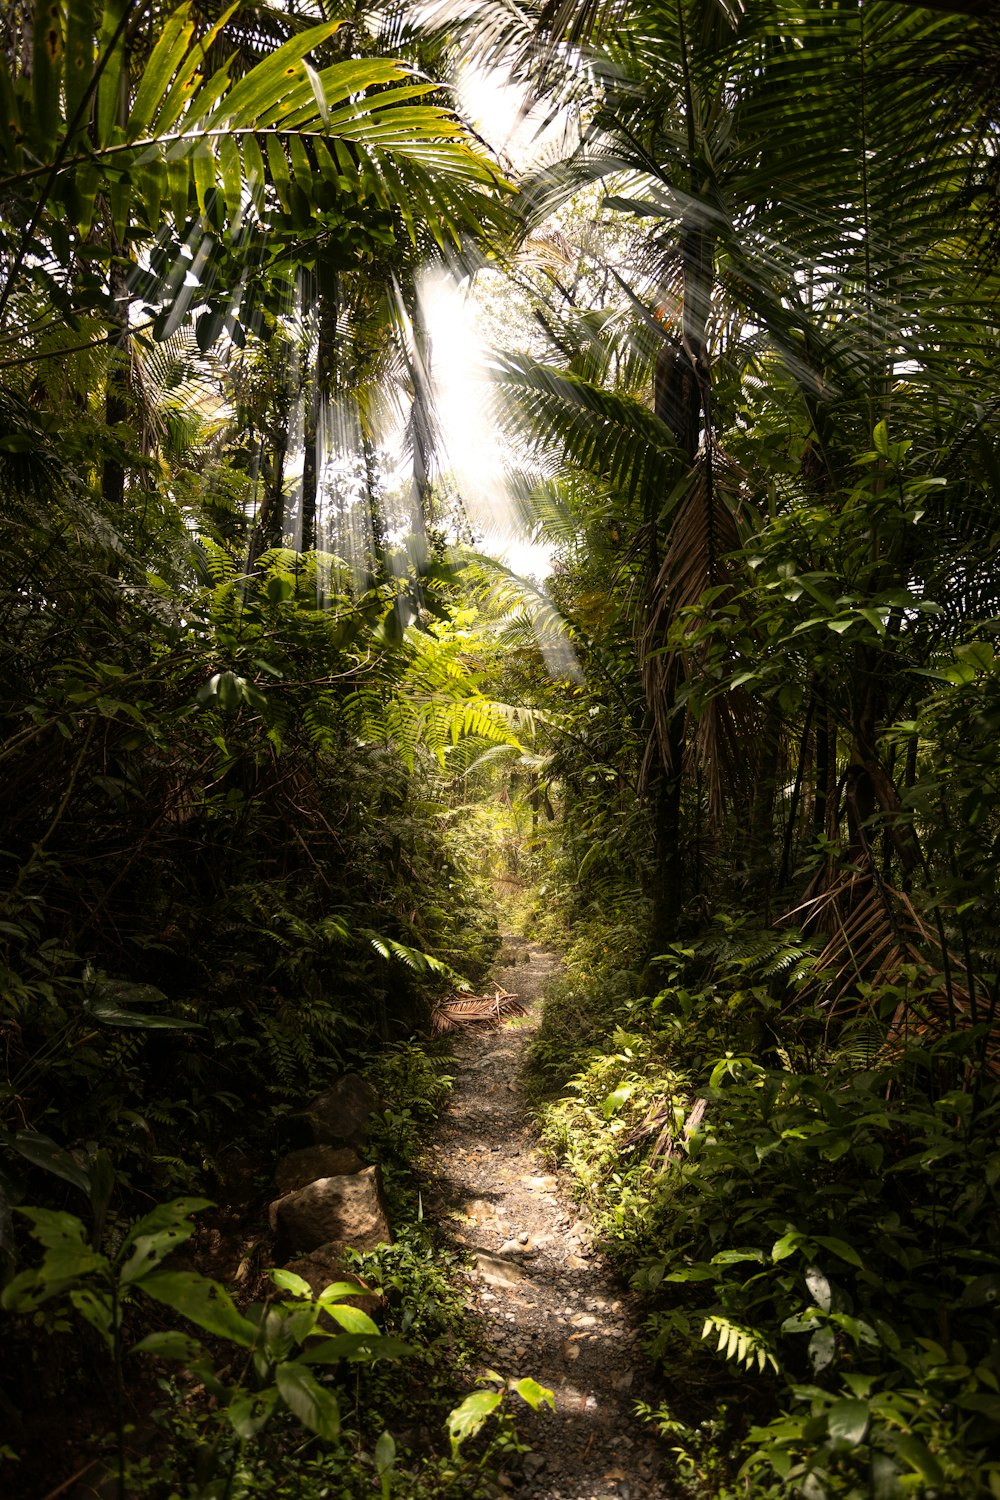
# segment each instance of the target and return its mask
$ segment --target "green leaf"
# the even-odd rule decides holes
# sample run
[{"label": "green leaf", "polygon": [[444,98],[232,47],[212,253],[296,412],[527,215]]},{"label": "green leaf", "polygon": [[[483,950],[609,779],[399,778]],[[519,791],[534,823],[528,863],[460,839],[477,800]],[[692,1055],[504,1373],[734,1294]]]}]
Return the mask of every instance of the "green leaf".
[{"label": "green leaf", "polygon": [[552,1390],[543,1386],[529,1376],[516,1381],[512,1388],[533,1410],[537,1411],[541,1409],[542,1405],[547,1405],[555,1412],[555,1398]]},{"label": "green leaf", "polygon": [[479,1431],[485,1422],[499,1407],[503,1399],[503,1391],[477,1391],[466,1397],[448,1416],[446,1426],[449,1435],[453,1457],[457,1456],[459,1448],[465,1440]]},{"label": "green leaf", "polygon": [[376,1471],[380,1478],[391,1470],[395,1461],[396,1453],[396,1446],[392,1435],[387,1431],[383,1431],[376,1443],[374,1453],[374,1458]]},{"label": "green leaf", "polygon": [[883,458],[888,459],[890,455],[889,441],[886,422],[882,420],[876,424],[873,434],[873,441],[876,452]]},{"label": "green leaf", "polygon": [[834,1237],[817,1235],[813,1237],[817,1243],[844,1261],[859,1269],[863,1269],[863,1263],[859,1254],[851,1245],[841,1239]]},{"label": "green leaf", "polygon": [[224,712],[235,712],[240,706],[243,701],[243,691],[244,679],[231,671],[225,671],[217,675],[215,681],[217,698],[220,706]]},{"label": "green leaf", "polygon": [[313,26],[286,42],[236,83],[220,103],[209,124],[226,126],[231,130],[251,128],[274,114],[276,101],[312,97],[312,90],[300,60],[327,40],[338,30],[342,22],[336,21]]},{"label": "green leaf", "polygon": [[268,599],[273,604],[282,603],[293,597],[295,590],[295,580],[286,575],[274,574],[267,580],[266,591]]},{"label": "green leaf", "polygon": [[102,1239],[105,1220],[116,1180],[116,1174],[108,1152],[102,1148],[97,1151],[90,1160],[89,1169],[91,1207],[93,1215],[93,1243],[100,1244]]},{"label": "green leaf", "polygon": [[300,1362],[309,1365],[337,1363],[340,1359],[369,1363],[381,1358],[394,1359],[413,1356],[418,1352],[415,1347],[389,1335],[350,1334],[346,1333],[327,1335],[321,1329],[316,1332],[320,1341],[311,1345],[300,1357]]},{"label": "green leaf", "polygon": [[236,1435],[243,1441],[250,1441],[263,1429],[273,1412],[278,1399],[278,1389],[270,1388],[257,1393],[244,1396],[232,1401],[226,1409],[226,1416]]},{"label": "green leaf", "polygon": [[833,1329],[828,1326],[823,1326],[815,1331],[809,1341],[808,1348],[808,1354],[813,1372],[817,1374],[831,1365],[836,1355],[836,1337]]},{"label": "green leaf", "polygon": [[175,1310],[206,1332],[228,1340],[244,1348],[253,1348],[257,1340],[257,1330],[237,1309],[231,1297],[219,1284],[194,1272],[181,1271],[165,1272],[156,1271],[144,1278],[142,1285],[144,1293]]},{"label": "green leaf", "polygon": [[937,1487],[943,1487],[946,1483],[945,1476],[938,1461],[922,1441],[912,1434],[895,1434],[891,1439],[894,1450],[910,1467],[921,1475],[928,1483]]},{"label": "green leaf", "polygon": [[39,1132],[21,1131],[12,1136],[5,1135],[0,1138],[26,1160],[36,1166],[40,1167],[76,1187],[89,1197],[91,1189],[90,1175],[68,1152],[49,1137]]},{"label": "green leaf", "polygon": [[148,1334],[131,1348],[130,1354],[143,1353],[188,1364],[201,1357],[203,1351],[201,1343],[177,1329],[169,1329]]},{"label": "green leaf", "polygon": [[604,1100],[602,1106],[602,1114],[607,1121],[613,1114],[617,1113],[634,1093],[634,1085],[623,1084],[610,1093]]},{"label": "green leaf", "polygon": [[191,1238],[196,1226],[190,1222],[163,1228],[157,1231],[139,1236],[135,1239],[133,1253],[121,1268],[121,1281],[125,1285],[140,1281],[160,1264],[176,1248]]},{"label": "green leaf", "polygon": [[301,1276],[283,1269],[271,1269],[269,1275],[276,1286],[297,1296],[311,1298],[313,1294],[310,1284]]},{"label": "green leaf", "polygon": [[240,156],[238,146],[231,136],[225,135],[219,139],[219,163],[226,208],[230,221],[237,221],[241,210],[243,186]]},{"label": "green leaf", "polygon": [[223,10],[208,30],[197,41],[179,67],[172,83],[164,93],[152,128],[155,134],[162,137],[170,131],[192,99],[197,100],[191,114],[197,118],[198,113],[209,109],[212,101],[224,87],[228,71],[228,62],[216,74],[204,90],[196,94],[200,76],[199,70],[208,52],[238,7],[238,2]]},{"label": "green leaf", "polygon": [[117,41],[112,49],[112,40],[127,12],[128,0],[105,0],[100,39],[101,56],[110,55],[102,73],[98,89],[97,122],[97,142],[102,148],[109,144],[118,125],[122,93],[122,80],[125,51],[124,32],[119,32]]},{"label": "green leaf", "polygon": [[114,1341],[114,1328],[113,1307],[110,1294],[98,1291],[90,1287],[77,1287],[70,1291],[70,1301],[83,1318],[95,1328],[109,1350],[113,1349]]},{"label": "green leaf", "polygon": [[44,161],[50,158],[54,150],[59,121],[59,111],[64,52],[64,40],[59,0],[36,0],[34,20],[31,74],[35,127],[34,142],[36,149]]},{"label": "green leaf", "polygon": [[166,1001],[166,996],[152,986],[100,979],[83,1001],[83,1009],[92,1019],[100,1024],[127,1029],[203,1029],[198,1023],[174,1017],[150,1014],[130,1008],[137,1004],[157,1004]]},{"label": "green leaf", "polygon": [[192,1215],[214,1206],[213,1201],[200,1197],[182,1197],[158,1205],[148,1213],[132,1224],[122,1243],[121,1252],[122,1254],[142,1236],[153,1234],[160,1230],[182,1223]]},{"label": "green leaf", "polygon": [[862,1441],[867,1430],[870,1413],[869,1402],[856,1398],[845,1398],[833,1403],[827,1414],[827,1423],[829,1436],[836,1441],[854,1447]]},{"label": "green leaf", "polygon": [[[66,26],[65,81],[67,126],[74,120],[85,96],[93,74],[94,62],[94,39],[97,21],[97,8],[94,0],[69,0]],[[81,120],[77,128],[81,128],[85,121]]]},{"label": "green leaf", "polygon": [[[371,1334],[377,1337],[379,1333],[378,1327],[368,1315],[358,1308],[334,1302],[324,1306],[325,1310],[346,1332],[356,1334]],[[358,1295],[356,1286],[353,1294]]]},{"label": "green leaf", "polygon": [[142,74],[128,121],[128,135],[133,139],[139,136],[150,123],[156,110],[168,92],[170,83],[188,51],[194,32],[190,3],[185,3],[162,23],[159,36]]},{"label": "green leaf", "polygon": [[282,1399],[304,1425],[323,1439],[333,1441],[339,1436],[339,1409],[335,1398],[331,1392],[320,1385],[300,1362],[289,1361],[278,1364],[275,1370],[275,1380]]},{"label": "green leaf", "polygon": [[816,1304],[825,1312],[830,1312],[832,1304],[832,1290],[830,1282],[818,1266],[811,1265],[806,1268],[805,1277],[806,1285]]}]

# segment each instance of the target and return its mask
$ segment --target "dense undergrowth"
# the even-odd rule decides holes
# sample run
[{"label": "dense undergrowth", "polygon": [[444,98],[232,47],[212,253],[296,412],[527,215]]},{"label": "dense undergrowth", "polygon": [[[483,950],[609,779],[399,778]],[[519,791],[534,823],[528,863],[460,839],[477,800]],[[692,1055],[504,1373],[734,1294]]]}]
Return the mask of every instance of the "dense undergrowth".
[{"label": "dense undergrowth", "polygon": [[[477,1333],[464,1308],[466,1266],[438,1245],[434,1229],[423,1221],[419,1179],[421,1145],[451,1086],[444,1049],[409,1041],[377,1054],[367,1071],[382,1105],[365,1153],[382,1166],[394,1228],[394,1242],[349,1259],[379,1304],[378,1324],[348,1300],[355,1286],[332,1284],[317,1302],[293,1274],[279,1271],[256,1276],[252,1301],[187,1265],[175,1268],[172,1256],[196,1231],[195,1218],[208,1204],[194,1197],[160,1205],[133,1226],[111,1224],[97,1247],[79,1218],[49,1210],[31,1211],[29,1224],[44,1253],[9,1284],[3,1305],[32,1323],[29,1362],[52,1395],[53,1362],[75,1381],[84,1376],[94,1384],[91,1418],[106,1434],[84,1472],[105,1466],[124,1495],[230,1500],[266,1493],[294,1500],[319,1500],[326,1495],[362,1500],[376,1488],[401,1500],[476,1499],[495,1492],[495,1465],[519,1446],[503,1384],[475,1384],[483,1361]],[[16,1448],[4,1449],[12,1494],[34,1494],[47,1469],[25,1451],[27,1488],[19,1485]],[[516,1394],[535,1405],[539,1395],[531,1382],[519,1382]]]},{"label": "dense undergrowth", "polygon": [[[760,932],[730,917],[701,940],[660,957],[661,988],[643,997],[614,966],[593,964],[593,950],[607,930],[596,923],[570,953],[569,973],[553,990],[531,1065],[547,1145],[571,1171],[604,1245],[645,1298],[647,1348],[662,1374],[662,1399],[643,1413],[670,1440],[679,1494],[725,1496],[799,1494],[805,1497],[994,1496],[1000,1488],[996,1441],[1000,1420],[1000,1355],[995,1317],[1000,1284],[1000,1175],[996,1154],[1000,1089],[981,1065],[981,1030],[933,1040],[920,1033],[921,988],[915,975],[906,984],[914,1030],[887,1043],[884,1029],[902,994],[889,985],[840,1018],[800,1000],[816,961],[792,933]],[[557,1040],[569,1034],[579,1039],[568,1052]]]},{"label": "dense undergrowth", "polygon": [[[500,935],[445,759],[515,740],[500,711],[485,699],[464,668],[465,633],[455,626],[455,570],[430,556],[402,561],[392,580],[359,582],[335,559],[270,549],[244,574],[239,521],[228,548],[208,531],[195,543],[174,511],[150,501],[139,561],[61,470],[40,433],[33,471],[0,474],[9,582],[0,593],[10,651],[0,669],[3,847],[0,857],[0,1021],[5,1069],[0,1091],[0,1259],[7,1284],[2,1411],[4,1485],[33,1496],[66,1469],[46,1414],[66,1410],[87,1451],[118,1422],[161,1407],[182,1467],[148,1473],[149,1493],[216,1494],[274,1482],[302,1435],[290,1407],[245,1454],[204,1435],[219,1423],[176,1385],[162,1401],[140,1360],[120,1365],[121,1346],[149,1332],[149,1300],[111,1311],[112,1352],[85,1278],[113,1278],[130,1226],[176,1199],[222,1205],[192,1239],[194,1250],[236,1219],[259,1222],[276,1157],[306,1140],[302,1106],[342,1072],[371,1068],[385,1107],[375,1139],[400,1229],[396,1244],[364,1272],[386,1290],[388,1328],[408,1320],[419,1354],[440,1369],[435,1340],[458,1338],[456,1274],[435,1252],[407,1186],[414,1139],[441,1099],[440,1066],[400,1044],[425,1022],[435,997],[483,977]],[[374,1452],[376,1413],[406,1413],[412,1383],[369,1368],[372,1390],[354,1446],[300,1450],[302,1482],[281,1476],[282,1492],[311,1495],[326,1482],[345,1488],[355,1447]],[[48,1233],[46,1297],[21,1307],[16,1276],[35,1272]],[[434,1395],[436,1437],[451,1396]],[[249,1278],[237,1295],[276,1295]],[[267,1229],[259,1231],[254,1271],[268,1252]],[[178,1328],[193,1310],[188,1302],[171,1310]],[[165,1333],[161,1308],[150,1328]]]}]

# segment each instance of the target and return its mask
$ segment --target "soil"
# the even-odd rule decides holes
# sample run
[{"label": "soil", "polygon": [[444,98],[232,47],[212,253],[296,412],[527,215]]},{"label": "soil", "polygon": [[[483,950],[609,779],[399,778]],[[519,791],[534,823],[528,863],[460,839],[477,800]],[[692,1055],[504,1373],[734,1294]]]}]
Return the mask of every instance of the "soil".
[{"label": "soil", "polygon": [[634,1414],[636,1400],[656,1400],[641,1353],[636,1302],[596,1251],[585,1212],[573,1204],[568,1182],[543,1159],[521,1083],[526,1051],[540,1020],[542,991],[561,965],[557,952],[508,937],[495,972],[495,983],[519,996],[528,1014],[491,1031],[468,1027],[455,1032],[456,1077],[449,1107],[440,1122],[426,1167],[431,1180],[426,1203],[446,1240],[473,1256],[472,1305],[482,1324],[493,1368],[509,1379],[530,1376],[554,1392],[556,1410],[518,1416],[518,1434],[533,1445],[519,1472],[501,1475],[501,1482],[522,1500],[668,1500],[669,1492],[660,1478],[664,1448]]}]

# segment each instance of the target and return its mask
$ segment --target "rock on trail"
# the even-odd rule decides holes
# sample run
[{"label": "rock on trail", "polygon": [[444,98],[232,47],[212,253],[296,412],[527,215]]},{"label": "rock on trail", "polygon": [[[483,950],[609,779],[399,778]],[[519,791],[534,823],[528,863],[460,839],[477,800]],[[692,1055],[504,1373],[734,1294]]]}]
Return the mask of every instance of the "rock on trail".
[{"label": "rock on trail", "polygon": [[432,1181],[427,1201],[445,1236],[474,1256],[473,1299],[491,1350],[491,1365],[507,1377],[531,1376],[556,1394],[556,1414],[518,1409],[518,1431],[532,1446],[519,1475],[502,1476],[524,1500],[669,1500],[660,1475],[663,1451],[656,1437],[633,1415],[636,1398],[656,1399],[647,1387],[633,1300],[591,1247],[588,1227],[565,1186],[541,1156],[519,1084],[525,1051],[540,1018],[540,994],[561,963],[555,952],[508,937],[497,971],[498,982],[528,1005],[527,1018],[488,1032],[470,1028],[455,1032],[456,1078],[449,1107],[440,1122],[427,1166]]}]

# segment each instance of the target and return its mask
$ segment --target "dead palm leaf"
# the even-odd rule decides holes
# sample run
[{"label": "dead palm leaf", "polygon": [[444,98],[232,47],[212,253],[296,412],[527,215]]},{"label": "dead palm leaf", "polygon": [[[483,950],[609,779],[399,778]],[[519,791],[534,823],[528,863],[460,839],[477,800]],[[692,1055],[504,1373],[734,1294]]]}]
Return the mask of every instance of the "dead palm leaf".
[{"label": "dead palm leaf", "polygon": [[497,989],[493,995],[450,997],[436,1003],[431,1014],[431,1029],[433,1034],[438,1035],[462,1028],[477,1027],[488,1030],[499,1029],[506,1020],[526,1015],[526,1008],[516,994]]}]

